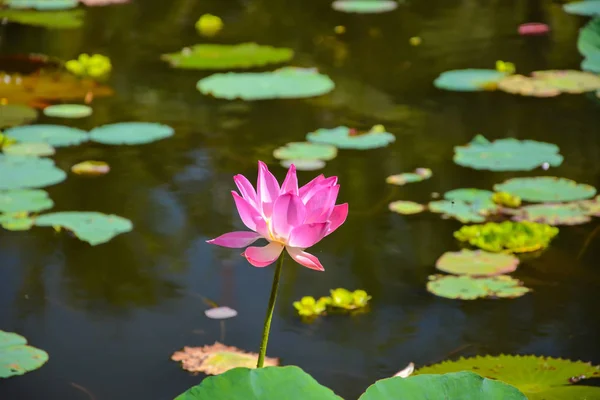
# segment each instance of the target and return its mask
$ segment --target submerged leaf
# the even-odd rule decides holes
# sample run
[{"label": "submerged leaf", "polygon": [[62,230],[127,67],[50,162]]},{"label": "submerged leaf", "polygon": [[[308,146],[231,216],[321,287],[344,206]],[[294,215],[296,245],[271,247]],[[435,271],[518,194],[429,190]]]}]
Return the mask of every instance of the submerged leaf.
[{"label": "submerged leaf", "polygon": [[0,330],[0,378],[7,378],[13,376],[21,375],[39,368],[48,361],[49,357],[46,352],[37,348],[27,345],[27,341],[24,337],[17,334]]},{"label": "submerged leaf", "polygon": [[561,202],[587,199],[593,197],[596,193],[596,189],[590,185],[580,184],[572,180],[564,178],[550,177],[538,177],[513,178],[494,186],[494,190],[509,193],[512,195],[518,196],[523,200],[531,202]]},{"label": "submerged leaf", "polygon": [[446,252],[436,261],[436,268],[444,272],[457,275],[480,276],[492,276],[514,272],[519,264],[519,259],[513,255],[501,253],[492,253],[480,250],[475,251],[464,249],[458,252]]}]

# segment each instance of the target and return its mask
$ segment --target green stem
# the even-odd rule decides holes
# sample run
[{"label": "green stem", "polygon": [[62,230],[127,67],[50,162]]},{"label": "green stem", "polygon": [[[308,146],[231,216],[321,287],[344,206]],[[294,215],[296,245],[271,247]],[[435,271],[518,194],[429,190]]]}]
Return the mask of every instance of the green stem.
[{"label": "green stem", "polygon": [[258,359],[257,368],[262,368],[264,364],[268,341],[271,323],[279,285],[280,278],[282,269],[284,256],[285,252],[282,252],[278,259],[277,264],[274,275],[271,291],[269,302],[265,319],[261,344]]}]

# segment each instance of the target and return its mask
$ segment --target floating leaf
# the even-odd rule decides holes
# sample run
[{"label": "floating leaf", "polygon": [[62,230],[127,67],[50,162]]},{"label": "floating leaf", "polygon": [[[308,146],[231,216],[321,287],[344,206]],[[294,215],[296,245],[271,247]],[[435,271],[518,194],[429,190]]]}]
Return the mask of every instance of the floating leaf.
[{"label": "floating leaf", "polygon": [[293,163],[297,170],[302,171],[312,171],[324,168],[326,164],[324,160],[313,160],[293,159],[288,160],[283,160],[279,163],[285,168],[289,168]]},{"label": "floating leaf", "polygon": [[429,203],[428,206],[430,211],[436,213],[441,213],[446,217],[452,217],[463,223],[476,222],[485,222],[485,217],[478,213],[478,209],[473,205],[460,200],[453,201],[447,200],[442,200],[440,201],[434,201]]},{"label": "floating leaf", "polygon": [[431,275],[427,284],[427,290],[432,293],[438,296],[452,299],[471,300],[488,297],[495,298],[512,298],[521,297],[531,290],[522,286],[522,282],[507,275],[502,275],[485,278],[475,278],[470,276],[436,275]]},{"label": "floating leaf", "polygon": [[538,142],[531,140],[519,140],[511,138],[495,140],[491,142],[481,135],[477,135],[470,143],[465,146],[458,146],[454,147],[454,162],[465,167],[495,171],[530,171],[547,163],[549,166],[557,167],[563,163],[563,156],[560,155],[558,146],[550,143]]},{"label": "floating leaf", "polygon": [[255,43],[244,43],[235,45],[213,44],[199,44],[191,47],[187,47],[178,52],[165,54],[161,58],[169,63],[172,67],[184,69],[225,69],[242,68],[261,67],[270,64],[287,62],[293,58],[294,54],[293,50],[288,48],[277,48],[270,46],[259,45]]},{"label": "floating leaf", "polygon": [[516,253],[536,251],[547,247],[551,241],[559,232],[558,228],[543,224],[528,221],[516,222],[505,221],[501,223],[488,223],[481,225],[474,225],[464,226],[459,230],[454,233],[454,237],[461,241],[467,242],[472,245],[491,252],[511,252]]},{"label": "floating leaf", "polygon": [[123,233],[130,232],[133,228],[133,224],[127,219],[114,215],[109,215],[96,212],[59,212],[40,215],[35,221],[35,225],[40,226],[58,226],[66,229],[74,233],[77,238],[88,243],[93,246],[107,242],[116,236]]},{"label": "floating leaf", "polygon": [[524,393],[529,400],[579,400],[600,398],[600,388],[569,384],[575,378],[583,376],[589,378],[600,377],[600,369],[587,363],[547,357],[511,355],[501,355],[497,356],[479,356],[468,358],[461,358],[456,361],[447,361],[418,369],[415,374],[441,374],[460,371],[472,371],[484,376],[501,381],[514,386]]},{"label": "floating leaf", "polygon": [[48,186],[61,182],[66,178],[66,173],[55,166],[53,160],[33,157],[8,155],[0,154],[0,190],[12,190],[19,189],[36,188]]},{"label": "floating leaf", "polygon": [[46,10],[63,10],[75,8],[78,6],[79,0],[3,0],[5,6],[15,9],[33,9],[45,11]]},{"label": "floating leaf", "polygon": [[518,208],[521,204],[521,198],[517,196],[514,196],[509,193],[505,192],[497,192],[492,195],[492,201],[498,205],[510,208]]},{"label": "floating leaf", "polygon": [[378,381],[369,387],[359,400],[480,400],[486,399],[509,400],[528,400],[517,388],[502,382],[486,378],[472,372],[464,371],[441,375],[437,374],[413,376],[405,378],[399,377],[384,379]]},{"label": "floating leaf", "polygon": [[46,352],[37,348],[27,345],[27,341],[24,337],[17,334],[0,330],[0,378],[7,378],[13,376],[21,375],[39,368],[48,361],[49,357]]},{"label": "floating leaf", "polygon": [[578,94],[598,90],[600,89],[600,77],[595,74],[574,70],[549,70],[545,71],[536,71],[531,74],[536,79],[543,80],[549,83],[563,93]]},{"label": "floating leaf", "polygon": [[47,192],[43,190],[25,189],[18,189],[20,190],[0,191],[0,213],[30,213],[37,212],[49,209],[53,207],[54,203],[49,197]]},{"label": "floating leaf", "polygon": [[122,123],[110,124],[97,127],[90,131],[90,140],[109,145],[130,145],[145,144],[167,138],[173,136],[174,132],[173,128],[163,124],[143,122],[124,122]]},{"label": "floating leaf", "polygon": [[480,91],[485,90],[491,85],[497,84],[505,75],[504,73],[489,69],[464,69],[460,70],[453,70],[442,73],[434,82],[434,86],[438,88],[453,91]]},{"label": "floating leaf", "polygon": [[25,231],[30,229],[34,224],[34,220],[26,215],[28,214],[22,214],[0,214],[0,226],[5,229],[11,231]]},{"label": "floating leaf", "polygon": [[293,304],[299,315],[303,317],[312,317],[324,314],[326,310],[327,306],[331,304],[332,300],[330,297],[322,297],[318,300],[311,296],[303,296],[300,301],[295,301]]},{"label": "floating leaf", "polygon": [[[258,354],[245,352],[235,347],[226,346],[216,341],[214,345],[199,347],[185,347],[180,351],[176,351],[171,358],[174,361],[181,361],[183,369],[192,372],[201,372],[210,375],[218,375],[237,367],[255,368],[258,360]],[[276,358],[265,357],[264,366],[278,366],[280,361]],[[207,397],[212,399],[214,397]]]},{"label": "floating leaf", "polygon": [[217,16],[210,14],[203,14],[198,20],[195,25],[196,30],[202,35],[210,37],[216,35],[223,27],[223,23],[221,18]]},{"label": "floating leaf", "polygon": [[513,255],[501,253],[492,253],[480,250],[475,251],[464,249],[458,252],[446,252],[436,261],[436,268],[444,272],[457,275],[480,276],[492,276],[514,272],[519,264],[519,259]]},{"label": "floating leaf", "polygon": [[492,200],[493,192],[485,190],[470,188],[462,188],[449,191],[444,194],[444,198],[447,200],[457,202],[462,202],[468,204],[476,213],[483,215],[488,215],[497,211],[498,207]]},{"label": "floating leaf", "polygon": [[[9,104],[7,105],[0,105],[0,128],[9,127],[25,124],[29,123],[37,119],[37,111],[30,107],[24,105],[14,104]],[[4,97],[3,93],[0,97]]]},{"label": "floating leaf", "polygon": [[384,147],[395,141],[395,136],[385,131],[382,125],[377,125],[365,133],[357,133],[356,130],[343,126],[331,129],[319,129],[313,132],[308,133],[306,137],[308,141],[315,143],[329,144],[344,149],[352,149],[363,150]]},{"label": "floating leaf", "polygon": [[587,16],[600,16],[600,1],[596,0],[587,0],[585,1],[573,2],[563,5],[564,11],[571,14]]},{"label": "floating leaf", "polygon": [[412,173],[403,173],[395,175],[388,176],[386,179],[386,183],[402,186],[408,183],[419,182],[428,179],[432,176],[432,170],[427,168],[418,168]]},{"label": "floating leaf", "polygon": [[5,134],[21,143],[45,143],[55,147],[60,147],[78,145],[88,140],[88,134],[83,130],[66,126],[58,125],[49,125],[44,124],[40,125],[33,125],[16,127],[6,130]]},{"label": "floating leaf", "polygon": [[53,29],[72,29],[81,27],[83,24],[84,11],[76,9],[67,10],[51,11],[20,10],[12,9],[6,9],[4,10],[0,10],[0,19],[7,19],[8,21],[26,25],[38,26]]},{"label": "floating leaf", "polygon": [[331,301],[330,305],[333,307],[340,308],[347,310],[353,310],[359,308],[365,307],[371,298],[364,290],[356,290],[353,292],[343,288],[338,288],[330,291],[331,295]]},{"label": "floating leaf", "polygon": [[508,180],[501,184],[496,184],[493,190],[506,192],[519,197],[524,201],[535,202],[562,202],[587,199],[593,197],[596,193],[596,189],[589,185],[583,184],[579,184],[575,181],[564,178],[550,177],[527,177],[523,178],[513,178]]},{"label": "floating leaf", "polygon": [[517,74],[515,75],[509,75],[497,82],[497,89],[511,94],[515,94],[523,96],[540,97],[544,98],[549,97],[554,97],[560,95],[561,91],[557,88],[553,86],[551,82]]},{"label": "floating leaf", "polygon": [[47,143],[16,143],[9,146],[3,147],[3,153],[9,155],[24,156],[37,157],[41,157],[50,156],[55,154],[55,150],[52,146]]},{"label": "floating leaf", "polygon": [[233,308],[222,306],[224,307],[216,307],[205,310],[205,314],[208,318],[215,319],[227,319],[235,317],[238,314],[236,310],[232,309]]},{"label": "floating leaf", "polygon": [[578,50],[585,58],[581,66],[582,70],[590,71],[596,73],[600,73],[600,18],[594,18],[580,30],[577,43]]},{"label": "floating leaf", "polygon": [[389,204],[389,209],[394,212],[405,215],[417,214],[425,210],[425,206],[421,204],[409,201],[396,201]]},{"label": "floating leaf", "polygon": [[91,107],[85,105],[77,104],[61,104],[57,105],[52,105],[47,107],[43,109],[44,115],[49,117],[70,118],[74,119],[87,117],[91,115],[93,111]]},{"label": "floating leaf", "polygon": [[331,160],[337,156],[337,148],[331,145],[305,142],[292,142],[274,150],[273,155],[276,158],[282,160]]},{"label": "floating leaf", "polygon": [[574,225],[586,223],[591,219],[586,209],[576,202],[572,203],[556,203],[546,204],[528,205],[516,210],[505,210],[505,213],[513,216],[512,219],[516,221],[529,221],[553,225]]},{"label": "floating leaf", "polygon": [[398,5],[397,1],[387,0],[337,0],[332,3],[332,7],[334,10],[348,13],[359,13],[363,14],[374,13],[382,13],[392,11],[396,9]]},{"label": "floating leaf", "polygon": [[72,172],[78,175],[87,175],[94,176],[107,174],[111,170],[108,164],[102,161],[83,161],[85,162],[78,163],[72,166],[71,169]]},{"label": "floating leaf", "polygon": [[238,98],[248,101],[281,98],[301,98],[319,96],[332,91],[335,86],[333,82],[328,76],[320,74],[315,70],[292,67],[286,67],[271,72],[249,73],[217,73],[198,81],[197,88],[203,94],[231,100]]}]

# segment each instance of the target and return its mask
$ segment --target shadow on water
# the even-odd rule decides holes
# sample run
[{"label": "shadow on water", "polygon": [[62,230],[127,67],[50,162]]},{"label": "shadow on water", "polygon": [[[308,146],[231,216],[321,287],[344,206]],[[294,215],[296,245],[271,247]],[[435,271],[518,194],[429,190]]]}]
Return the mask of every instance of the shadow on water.
[{"label": "shadow on water", "polygon": [[[321,274],[287,263],[268,352],[288,364],[299,365],[346,399],[356,398],[375,379],[390,376],[411,361],[419,365],[462,354],[530,353],[600,362],[600,326],[596,306],[600,284],[600,237],[595,237],[578,260],[577,253],[598,222],[565,229],[541,257],[524,262],[516,275],[534,289],[534,293],[515,300],[465,302],[445,300],[428,294],[423,286],[442,252],[459,248],[451,236],[458,223],[427,214],[405,217],[389,213],[385,204],[393,198],[426,202],[432,193],[462,187],[488,188],[511,175],[464,169],[452,164],[452,148],[483,132],[489,138],[517,137],[558,143],[567,162],[551,173],[600,186],[600,138],[597,134],[597,105],[584,96],[563,96],[553,99],[518,98],[500,93],[465,94],[437,91],[430,82],[442,71],[457,68],[491,68],[498,59],[513,61],[520,72],[553,68],[579,68],[575,39],[584,20],[567,15],[551,1],[416,1],[388,14],[370,16],[335,13],[326,2],[176,0],[168,2],[148,1],[88,10],[84,27],[66,32],[14,25],[0,27],[2,54],[37,52],[69,60],[83,52],[107,54],[115,64],[110,83],[118,94],[94,101],[94,116],[74,125],[87,129],[101,124],[129,120],[165,122],[176,128],[175,138],[143,146],[117,149],[95,144],[60,150],[55,160],[63,170],[84,159],[102,158],[112,166],[111,174],[93,180],[72,176],[64,183],[48,188],[58,210],[93,210],[125,216],[134,222],[135,230],[96,248],[43,228],[21,233],[0,231],[0,328],[21,333],[52,356],[49,363],[36,372],[0,383],[0,398],[9,400],[134,399],[170,399],[203,378],[182,372],[169,355],[185,345],[210,345],[225,333],[226,344],[257,351],[272,270],[250,268],[235,250],[211,247],[204,240],[241,227],[229,193],[234,173],[256,176],[256,159],[266,160],[279,178],[286,172],[271,158],[272,149],[289,141],[297,141],[314,128],[350,123],[363,128],[382,122],[398,139],[391,147],[366,152],[344,151],[324,169],[327,175],[338,175],[342,186],[340,200],[351,203],[348,223],[313,249],[327,269]],[[194,21],[206,11],[223,17],[227,29],[215,41],[229,43],[249,41],[295,48],[295,65],[316,66],[339,85],[332,94],[307,101],[287,100],[252,103],[226,102],[200,96],[194,83],[206,73],[169,69],[157,56],[202,41],[194,31]],[[374,296],[370,313],[348,318],[333,316],[305,325],[296,318],[291,302],[304,295],[322,296],[332,287],[363,288]],[[435,177],[425,182],[391,190],[384,177],[418,167],[432,167]],[[239,316],[222,325],[204,317],[204,297],[239,310]],[[554,28],[548,37],[521,38],[516,33],[516,25],[532,20],[547,22]],[[416,48],[407,44],[409,36],[420,36],[424,43]],[[335,25],[347,26],[343,37],[332,33]],[[307,182],[312,174],[300,173],[300,181]]]}]

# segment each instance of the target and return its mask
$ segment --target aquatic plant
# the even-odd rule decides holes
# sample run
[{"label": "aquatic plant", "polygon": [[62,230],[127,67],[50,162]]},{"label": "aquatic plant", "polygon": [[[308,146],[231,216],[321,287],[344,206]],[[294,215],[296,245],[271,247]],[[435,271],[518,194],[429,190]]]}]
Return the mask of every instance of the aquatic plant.
[{"label": "aquatic plant", "polygon": [[7,104],[5,105],[0,105],[0,128],[12,127],[15,126],[29,123],[37,119],[38,115],[37,111],[29,106],[18,104]]},{"label": "aquatic plant", "polygon": [[63,228],[73,233],[79,239],[88,243],[93,246],[107,242],[116,236],[123,233],[129,232],[133,229],[133,225],[131,221],[125,218],[115,215],[109,215],[97,212],[80,212],[67,211],[53,213],[43,214],[35,218],[34,222],[36,226]]},{"label": "aquatic plant", "polygon": [[585,207],[579,202],[571,202],[569,203],[549,203],[529,205],[518,209],[512,210],[505,209],[504,213],[511,215],[513,220],[518,221],[529,221],[553,225],[574,225],[586,223],[591,220],[590,214],[590,210]]},{"label": "aquatic plant", "polygon": [[82,26],[85,14],[84,10],[76,9],[49,11],[28,10],[14,9],[0,9],[0,19],[6,19],[7,21],[26,25],[37,26],[52,29],[74,29]]},{"label": "aquatic plant", "polygon": [[79,129],[62,125],[41,124],[35,125],[20,126],[8,129],[4,132],[7,136],[21,143],[45,143],[55,147],[62,147],[78,145],[89,140],[88,132]]},{"label": "aquatic plant", "polygon": [[404,173],[388,176],[386,179],[386,183],[402,186],[408,183],[419,182],[431,178],[432,174],[432,170],[428,168],[417,168],[414,172],[410,173]]},{"label": "aquatic plant", "polygon": [[12,214],[21,213],[29,213],[38,212],[52,208],[54,203],[46,191],[37,189],[17,189],[19,190],[0,191],[0,213]]},{"label": "aquatic plant", "polygon": [[167,125],[157,123],[145,122],[122,122],[120,123],[108,124],[97,127],[93,129],[89,132],[89,140],[108,145],[136,145],[145,144],[171,137],[175,132],[173,128]]},{"label": "aquatic plant", "polygon": [[90,116],[93,112],[92,108],[86,105],[78,104],[59,104],[55,105],[51,105],[43,109],[43,114],[49,117],[66,118],[76,119],[77,118],[84,118]]},{"label": "aquatic plant", "polygon": [[332,8],[337,11],[349,13],[369,14],[378,13],[382,13],[392,11],[396,9],[398,5],[397,1],[389,0],[337,0],[332,3]]},{"label": "aquatic plant", "polygon": [[210,14],[204,14],[199,18],[195,24],[195,27],[199,34],[210,37],[215,35],[222,30],[223,26],[223,22],[221,18],[217,16]]},{"label": "aquatic plant", "polygon": [[0,148],[4,154],[8,155],[19,156],[42,157],[50,156],[55,154],[55,149],[50,145],[46,143],[18,143],[13,139],[6,139],[12,144],[4,146],[0,143]]},{"label": "aquatic plant", "polygon": [[300,300],[293,303],[294,308],[295,308],[300,316],[305,317],[312,317],[316,316],[321,315],[325,312],[328,305],[331,304],[331,297],[322,297],[317,300],[311,296],[303,296]]},{"label": "aquatic plant", "polygon": [[99,54],[95,54],[91,56],[83,52],[77,59],[67,61],[65,64],[67,70],[77,76],[95,78],[102,78],[107,76],[112,71],[112,65],[110,59],[107,57]]},{"label": "aquatic plant", "polygon": [[395,213],[406,215],[416,214],[421,212],[425,210],[425,206],[421,204],[409,201],[395,201],[390,203],[388,207],[390,211],[397,212]]},{"label": "aquatic plant", "polygon": [[506,192],[495,192],[492,196],[492,201],[498,205],[510,208],[518,208],[521,204],[521,198]]},{"label": "aquatic plant", "polygon": [[446,252],[436,261],[436,268],[442,271],[457,275],[480,276],[492,276],[514,272],[519,264],[519,259],[511,254],[495,253],[479,250],[472,250],[464,249],[458,252]]},{"label": "aquatic plant", "polygon": [[444,217],[448,218],[452,217],[463,223],[478,222],[484,222],[486,219],[484,215],[480,214],[478,208],[474,204],[466,202],[462,200],[441,200],[428,203],[428,207],[431,212],[437,213],[441,213]]},{"label": "aquatic plant", "polygon": [[427,290],[432,293],[438,296],[452,299],[473,300],[480,298],[514,298],[522,296],[531,290],[522,286],[522,282],[507,275],[501,275],[483,278],[477,278],[465,275],[459,276],[438,274],[429,276],[429,281],[427,284]]},{"label": "aquatic plant", "polygon": [[48,361],[49,357],[46,352],[37,348],[27,345],[27,340],[22,336],[11,332],[7,332],[0,330],[0,378],[8,378],[12,376],[22,375],[39,368]]},{"label": "aquatic plant", "polygon": [[0,190],[10,190],[19,189],[38,188],[52,185],[63,181],[66,177],[66,173],[60,169],[56,167],[54,162],[49,159],[33,157],[0,154]]},{"label": "aquatic plant", "polygon": [[76,164],[71,167],[72,172],[78,175],[86,175],[91,176],[104,175],[110,171],[110,166],[106,162],[100,161],[95,161],[92,160],[88,161],[84,161]]},{"label": "aquatic plant", "polygon": [[490,69],[463,69],[461,70],[452,70],[444,72],[437,78],[434,81],[434,86],[440,89],[455,91],[479,91],[488,90],[507,75],[505,73]]},{"label": "aquatic plant", "polygon": [[516,69],[515,65],[513,63],[500,60],[499,60],[497,61],[496,62],[496,70],[499,72],[504,73],[510,75],[515,73]]},{"label": "aquatic plant", "polygon": [[570,179],[544,176],[538,177],[512,178],[500,184],[494,185],[494,190],[500,192],[505,192],[518,197],[525,201],[534,202],[561,202],[587,199],[593,197],[596,193],[596,189],[590,185],[578,183]]},{"label": "aquatic plant", "polygon": [[384,125],[376,125],[366,132],[358,132],[357,130],[343,126],[330,129],[319,129],[306,135],[306,139],[311,142],[332,145],[338,148],[347,149],[365,150],[370,149],[384,147],[397,140],[394,135],[385,131]]},{"label": "aquatic plant", "polygon": [[331,305],[333,307],[339,308],[347,310],[352,310],[360,308],[365,307],[371,298],[364,290],[356,290],[353,292],[343,288],[338,288],[330,291]]}]

